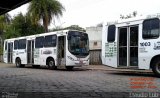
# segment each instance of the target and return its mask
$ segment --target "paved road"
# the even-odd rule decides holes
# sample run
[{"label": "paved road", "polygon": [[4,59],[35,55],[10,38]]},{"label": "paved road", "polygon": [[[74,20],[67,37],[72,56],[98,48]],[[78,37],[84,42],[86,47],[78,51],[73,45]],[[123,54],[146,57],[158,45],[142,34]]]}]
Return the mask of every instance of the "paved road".
[{"label": "paved road", "polygon": [[[112,96],[115,97],[119,96],[119,95],[127,97],[128,96],[132,97],[131,92],[160,92],[160,78],[158,78],[154,77],[153,73],[149,72],[138,71],[136,72],[125,70],[123,71],[115,70],[111,68],[101,65],[92,65],[86,68],[76,68],[72,71],[68,71],[64,69],[54,70],[50,70],[44,67],[42,68],[33,68],[30,66],[26,68],[17,68],[13,65],[6,64],[0,63],[0,91],[3,98],[7,98],[7,95],[12,96],[10,95],[17,96],[18,93],[18,98],[21,98],[23,94],[24,95],[29,96],[30,94],[33,98],[37,98],[40,96],[44,98],[53,98],[53,92],[55,96],[61,97],[65,97],[69,98],[74,97],[78,97],[82,98],[87,97],[96,97],[94,98],[101,97],[108,98]],[[129,92],[131,93],[112,93],[110,92]],[[12,93],[14,92],[19,92],[17,93]],[[34,97],[33,96],[33,94],[35,95]]]}]

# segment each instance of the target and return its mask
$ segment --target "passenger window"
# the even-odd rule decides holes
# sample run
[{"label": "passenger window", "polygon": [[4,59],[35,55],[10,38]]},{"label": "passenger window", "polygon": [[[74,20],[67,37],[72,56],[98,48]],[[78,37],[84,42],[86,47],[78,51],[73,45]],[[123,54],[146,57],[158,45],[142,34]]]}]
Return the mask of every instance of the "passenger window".
[{"label": "passenger window", "polygon": [[159,37],[159,27],[160,29],[159,23],[159,19],[157,18],[153,19],[150,19],[144,20],[143,25],[143,32],[142,37],[145,39],[154,39]]},{"label": "passenger window", "polygon": [[55,35],[47,35],[49,36],[45,36],[44,47],[55,47],[56,45],[57,36]]},{"label": "passenger window", "polygon": [[18,40],[15,40],[14,43],[14,50],[18,49]]},{"label": "passenger window", "polygon": [[112,25],[108,26],[108,34],[107,41],[110,42],[114,42],[115,40],[115,29],[116,29],[115,25]]},{"label": "passenger window", "polygon": [[42,36],[40,37],[36,37],[35,46],[35,48],[43,48],[44,44],[44,37]]},{"label": "passenger window", "polygon": [[26,49],[26,39],[20,39],[18,43],[18,49]]}]

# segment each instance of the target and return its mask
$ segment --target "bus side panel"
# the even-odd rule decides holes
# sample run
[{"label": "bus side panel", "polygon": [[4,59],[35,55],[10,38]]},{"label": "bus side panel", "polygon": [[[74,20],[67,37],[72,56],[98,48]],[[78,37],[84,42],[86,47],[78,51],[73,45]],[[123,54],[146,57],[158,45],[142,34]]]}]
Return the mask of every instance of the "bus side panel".
[{"label": "bus side panel", "polygon": [[107,30],[107,26],[104,25],[106,24],[104,24],[102,32],[102,53],[101,51],[102,55],[102,64],[106,65],[105,54],[105,45],[107,38],[106,40],[107,37],[106,36],[107,32],[106,34]]},{"label": "bus side panel", "polygon": [[3,57],[3,61],[6,63],[8,63],[7,58],[7,41],[4,41],[4,46]]},{"label": "bus side panel", "polygon": [[47,61],[46,63],[48,57],[52,57],[53,58],[55,62],[55,67],[57,65],[56,62],[56,47],[52,48],[54,47],[50,48],[42,48],[41,51],[40,57],[41,59],[40,60],[41,64],[39,65],[46,65]]},{"label": "bus side panel", "polygon": [[15,55],[13,57],[13,62],[15,65],[15,61],[17,57],[19,57],[21,61],[21,64],[27,64],[27,54],[26,49],[21,49],[20,51],[20,49],[14,52]]},{"label": "bus side panel", "polygon": [[105,65],[107,65],[111,67],[117,67],[117,35],[118,37],[117,33],[117,29],[116,27],[115,41],[110,43],[107,42],[107,35],[108,37],[107,32],[108,31],[107,26],[103,29],[102,37],[103,41],[102,39],[102,63]]},{"label": "bus side panel", "polygon": [[4,63],[8,63],[7,58],[7,52],[8,51],[4,50],[3,55],[3,59]]},{"label": "bus side panel", "polygon": [[36,49],[35,47],[34,52],[34,64],[36,65],[40,65],[40,49]]},{"label": "bus side panel", "polygon": [[138,65],[139,69],[150,69],[150,62],[152,58],[153,57],[158,54],[160,53],[160,50],[156,51],[158,50],[154,50],[154,43],[155,43],[159,40],[155,39],[147,40],[145,38],[145,41],[142,37],[142,28],[143,30],[142,25],[141,23],[139,26],[139,64]]}]

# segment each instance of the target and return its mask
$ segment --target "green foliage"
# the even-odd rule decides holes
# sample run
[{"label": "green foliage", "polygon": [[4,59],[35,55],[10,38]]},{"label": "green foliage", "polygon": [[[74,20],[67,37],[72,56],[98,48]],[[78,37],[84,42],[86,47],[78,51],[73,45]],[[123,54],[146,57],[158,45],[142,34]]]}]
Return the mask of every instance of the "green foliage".
[{"label": "green foliage", "polygon": [[35,34],[43,33],[44,31],[43,27],[40,25],[38,25],[32,24],[31,20],[29,16],[23,16],[21,12],[20,14],[19,14],[13,19],[12,24],[7,27],[5,35],[5,38],[10,38],[22,36],[34,35]]},{"label": "green foliage", "polygon": [[71,26],[64,28],[67,29],[72,30],[76,30],[85,32],[86,30],[84,28],[80,27],[77,25],[71,25]]},{"label": "green foliage", "polygon": [[77,25],[71,25],[71,26],[64,28],[60,28],[56,29],[58,28],[51,30],[53,31],[66,30],[76,30],[85,32],[87,31],[83,28]]},{"label": "green foliage", "polygon": [[3,46],[0,46],[0,55],[3,54]]},{"label": "green foliage", "polygon": [[11,18],[9,14],[3,14],[5,15],[1,15],[0,18],[0,35],[1,39],[2,37],[4,33],[4,32],[9,24],[11,20]]},{"label": "green foliage", "polygon": [[133,11],[132,13],[127,15],[122,15],[121,13],[120,17],[121,19],[125,19],[132,18],[137,16],[137,11]]},{"label": "green foliage", "polygon": [[9,14],[3,14],[5,15],[1,15],[0,18],[0,54],[4,53],[3,52],[3,41],[5,32],[11,20],[11,18]]},{"label": "green foliage", "polygon": [[18,37],[21,35],[19,31],[15,29],[11,24],[10,26],[8,26],[4,35],[5,40],[6,39]]},{"label": "green foliage", "polygon": [[45,29],[46,32],[48,32],[48,25],[50,24],[53,17],[56,18],[56,17],[59,18],[57,17],[62,16],[63,12],[65,9],[59,1],[55,0],[32,0],[29,6],[28,14],[33,18],[31,18],[33,23],[36,24],[38,24],[40,20],[43,20],[43,25]]}]

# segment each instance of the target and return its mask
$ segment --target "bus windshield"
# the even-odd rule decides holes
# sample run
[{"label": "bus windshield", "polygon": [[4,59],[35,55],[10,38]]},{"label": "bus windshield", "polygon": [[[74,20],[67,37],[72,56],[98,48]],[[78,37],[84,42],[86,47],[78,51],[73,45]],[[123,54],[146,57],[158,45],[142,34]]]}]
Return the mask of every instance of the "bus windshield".
[{"label": "bus windshield", "polygon": [[81,56],[85,56],[89,55],[89,42],[88,35],[85,33],[74,31],[70,31],[68,34],[68,48],[69,50],[72,54]]}]

